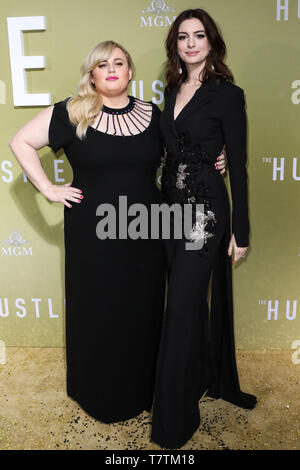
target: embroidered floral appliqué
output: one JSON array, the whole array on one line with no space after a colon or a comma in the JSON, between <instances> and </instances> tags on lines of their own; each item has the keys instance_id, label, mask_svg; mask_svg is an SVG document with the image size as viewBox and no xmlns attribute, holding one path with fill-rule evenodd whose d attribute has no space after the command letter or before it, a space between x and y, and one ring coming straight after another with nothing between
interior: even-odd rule
<instances>
[{"instance_id":1,"label":"embroidered floral appliqu\u00e9","mask_svg":"<svg viewBox=\"0 0 300 470\"><path fill-rule=\"evenodd\" d=\"M205 230L209 222L213 225L215 225L216 221L215 214L211 211L210 210L205 213L201 210L197 210L196 213L196 221L190 233L190 238L192 242L198 242L202 239L204 244L208 243L207 242L207 239L212 237L215 235Z\"/></svg>"},{"instance_id":2,"label":"embroidered floral appliqu\u00e9","mask_svg":"<svg viewBox=\"0 0 300 470\"><path fill-rule=\"evenodd\" d=\"M187 165L185 164L180 163L178 166L177 179L176 183L176 187L179 189L184 189L186 185L184 183L186 176L190 174L184 171L187 167Z\"/></svg>"}]
</instances>

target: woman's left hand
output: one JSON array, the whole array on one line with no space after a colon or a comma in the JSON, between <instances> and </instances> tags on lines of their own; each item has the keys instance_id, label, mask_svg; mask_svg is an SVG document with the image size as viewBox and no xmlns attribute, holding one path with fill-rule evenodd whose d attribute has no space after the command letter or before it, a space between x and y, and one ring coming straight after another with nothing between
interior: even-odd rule
<instances>
[{"instance_id":1,"label":"woman's left hand","mask_svg":"<svg viewBox=\"0 0 300 470\"><path fill-rule=\"evenodd\" d=\"M247 255L246 254L248 247L239 247L237 246L234 234L233 233L229 244L228 252L228 256L231 256L233 252L233 257L232 264L234 264L242 258L243 258Z\"/></svg>"},{"instance_id":2,"label":"woman's left hand","mask_svg":"<svg viewBox=\"0 0 300 470\"><path fill-rule=\"evenodd\" d=\"M221 154L218 156L217 161L215 164L215 169L219 171L220 169L220 174L221 174L225 173L227 164L226 153L225 151L225 147L223 147Z\"/></svg>"}]
</instances>

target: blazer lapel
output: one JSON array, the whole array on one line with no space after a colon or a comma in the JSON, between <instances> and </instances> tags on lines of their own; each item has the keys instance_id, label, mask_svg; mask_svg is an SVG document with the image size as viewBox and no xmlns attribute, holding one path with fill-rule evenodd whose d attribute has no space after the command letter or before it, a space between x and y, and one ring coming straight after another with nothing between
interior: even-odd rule
<instances>
[{"instance_id":1,"label":"blazer lapel","mask_svg":"<svg viewBox=\"0 0 300 470\"><path fill-rule=\"evenodd\" d=\"M174 104L173 102L172 113L173 119L176 129L176 124L182 121L187 116L196 108L200 108L207 104L212 99L217 88L215 77L211 78L198 89L190 100L182 110L178 116L176 120L174 120L174 110L176 99L176 94L175 92Z\"/></svg>"}]
</instances>

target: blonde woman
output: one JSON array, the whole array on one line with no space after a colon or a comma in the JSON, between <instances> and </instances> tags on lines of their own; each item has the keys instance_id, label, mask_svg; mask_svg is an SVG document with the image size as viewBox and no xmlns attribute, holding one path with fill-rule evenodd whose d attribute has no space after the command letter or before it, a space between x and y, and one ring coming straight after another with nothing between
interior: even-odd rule
<instances>
[{"instance_id":1,"label":"blonde woman","mask_svg":"<svg viewBox=\"0 0 300 470\"><path fill-rule=\"evenodd\" d=\"M122 45L108 40L94 47L84 62L77 96L57 103L41 112L17 132L10 145L22 168L34 185L50 200L64 203L66 311L67 394L79 403L83 409L96 419L107 423L125 420L133 417L152 406L156 360L160 336L165 287L165 259L161 240L126 237L124 233L124 212L119 208L120 196L126 197L127 206L140 202L147 208L160 202L160 193L156 185L156 170L161 154L159 127L160 112L156 105L128 96L128 84L132 77L134 68L130 55ZM62 147L73 169L73 182L59 186L51 183L42 168L37 151L48 144L55 152ZM103 203L108 212L113 207L112 222L116 222L116 228L105 222L105 209L97 210Z\"/></svg>"}]
</instances>

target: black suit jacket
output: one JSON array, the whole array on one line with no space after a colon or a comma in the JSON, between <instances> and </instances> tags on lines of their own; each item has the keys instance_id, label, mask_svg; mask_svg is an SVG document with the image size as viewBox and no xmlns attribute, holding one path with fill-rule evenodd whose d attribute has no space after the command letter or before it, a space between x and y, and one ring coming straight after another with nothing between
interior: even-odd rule
<instances>
[{"instance_id":1,"label":"black suit jacket","mask_svg":"<svg viewBox=\"0 0 300 470\"><path fill-rule=\"evenodd\" d=\"M225 144L229 170L232 201L232 229L238 246L245 247L249 245L248 191L247 187L248 179L246 167L247 154L246 147L247 125L243 90L237 86L224 80L219 80L214 77L200 87L174 121L174 107L178 90L165 91L165 108L161 117L161 130L166 148L174 152L177 148L179 137L184 136L186 141L190 142L191 148L198 145L209 154L214 162Z\"/></svg>"}]
</instances>

